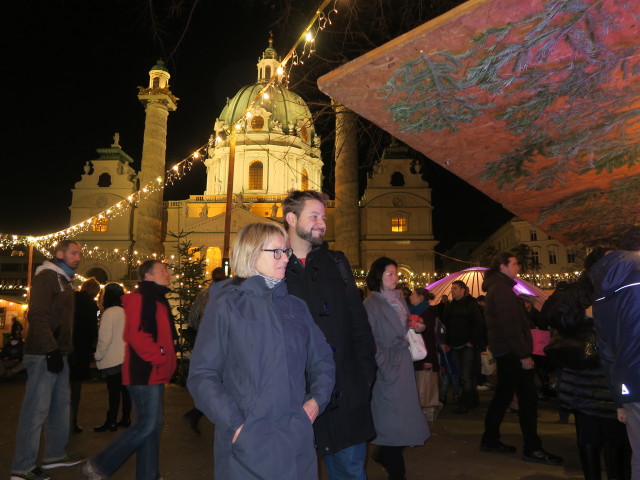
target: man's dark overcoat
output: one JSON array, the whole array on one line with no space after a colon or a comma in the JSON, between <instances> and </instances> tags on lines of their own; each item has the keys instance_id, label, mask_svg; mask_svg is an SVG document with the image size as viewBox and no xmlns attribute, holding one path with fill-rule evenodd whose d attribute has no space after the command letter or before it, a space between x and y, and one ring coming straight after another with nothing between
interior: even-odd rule
<instances>
[{"instance_id":1,"label":"man's dark overcoat","mask_svg":"<svg viewBox=\"0 0 640 480\"><path fill-rule=\"evenodd\" d=\"M326 244L312 248L307 256L305 267L294 254L287 265L286 277L289 293L303 299L307 304L312 316L333 349L336 368L336 383L331 402L326 411L315 421L314 430L318 454L331 454L350 446L369 440L375 436L370 404L371 388L376 375L375 342L348 260L342 252L329 250Z\"/></svg>"}]
</instances>

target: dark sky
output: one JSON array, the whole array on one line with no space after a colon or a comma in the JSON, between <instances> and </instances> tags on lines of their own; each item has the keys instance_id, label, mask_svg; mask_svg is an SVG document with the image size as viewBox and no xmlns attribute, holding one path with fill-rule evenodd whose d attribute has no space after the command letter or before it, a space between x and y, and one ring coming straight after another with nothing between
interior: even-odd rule
<instances>
[{"instance_id":1,"label":"dark sky","mask_svg":"<svg viewBox=\"0 0 640 480\"><path fill-rule=\"evenodd\" d=\"M139 165L144 124L144 109L137 98L137 86L147 86L149 70L159 57L166 59L171 73L171 91L180 99L177 111L170 114L166 164L171 165L183 159L206 142L227 97L232 97L239 88L255 81L257 59L266 46L269 29L280 13L267 1L217 2L203 0L197 4L186 32L182 35L192 2L151 2L158 9L156 23L150 21L149 1L135 0L101 1L50 1L7 2L0 18L0 37L4 55L0 61L0 89L4 111L1 152L4 169L1 191L0 233L42 234L68 227L70 191L82 175L84 162L97 158L95 149L109 146L116 131L120 133L120 145ZM446 246L458 239L481 239L510 217L497 204L435 164L427 161L427 178L433 189L435 236ZM178 186L166 188L165 199L177 199L204 192L206 170L200 163ZM276 48L283 56L304 27L301 23L298 29L276 33ZM313 14L313 4L308 4L309 15Z\"/></svg>"}]
</instances>

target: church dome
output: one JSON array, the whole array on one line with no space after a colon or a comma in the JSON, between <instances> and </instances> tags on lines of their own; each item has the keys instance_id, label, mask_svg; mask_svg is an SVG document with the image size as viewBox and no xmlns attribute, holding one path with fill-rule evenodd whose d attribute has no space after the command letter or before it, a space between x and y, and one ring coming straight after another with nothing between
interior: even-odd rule
<instances>
[{"instance_id":1,"label":"church dome","mask_svg":"<svg viewBox=\"0 0 640 480\"><path fill-rule=\"evenodd\" d=\"M262 99L255 104L253 108L262 108L271 114L269 120L272 125L275 123L280 125L284 133L292 134L289 130L291 125L298 127L302 124L306 124L307 129L313 129L311 122L311 113L305 101L298 95L290 91L281 84L273 84L267 91L269 99ZM239 119L259 93L264 86L264 83L257 83L253 85L242 87L235 96L228 101L219 117L226 125L232 125Z\"/></svg>"}]
</instances>

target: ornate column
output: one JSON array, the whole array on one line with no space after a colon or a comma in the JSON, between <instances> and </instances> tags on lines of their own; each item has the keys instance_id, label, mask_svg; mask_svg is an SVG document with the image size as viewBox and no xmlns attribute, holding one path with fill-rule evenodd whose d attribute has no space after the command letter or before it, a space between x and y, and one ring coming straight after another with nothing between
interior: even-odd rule
<instances>
[{"instance_id":1,"label":"ornate column","mask_svg":"<svg viewBox=\"0 0 640 480\"><path fill-rule=\"evenodd\" d=\"M335 213L334 217L335 233L335 248L344 252L352 266L360 266L359 245L360 220L358 202L358 172L357 115L345 107L332 101L336 116L335 153Z\"/></svg>"},{"instance_id":2,"label":"ornate column","mask_svg":"<svg viewBox=\"0 0 640 480\"><path fill-rule=\"evenodd\" d=\"M163 196L165 176L165 168L167 125L169 111L175 111L177 107L177 98L172 95L168 83L170 76L163 62L159 60L149 73L150 79L148 88L140 87L138 98L145 107L146 114L141 169L139 174L140 188L151 183L155 189L151 194L143 194L144 199L139 202L136 211L136 226L135 249L141 252L162 254L164 250L162 242Z\"/></svg>"}]
</instances>

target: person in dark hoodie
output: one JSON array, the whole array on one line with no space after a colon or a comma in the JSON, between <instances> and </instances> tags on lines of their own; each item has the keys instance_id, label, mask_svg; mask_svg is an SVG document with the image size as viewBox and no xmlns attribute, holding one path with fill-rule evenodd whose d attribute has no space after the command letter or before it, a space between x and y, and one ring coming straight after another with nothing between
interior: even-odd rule
<instances>
[{"instance_id":1,"label":"person in dark hoodie","mask_svg":"<svg viewBox=\"0 0 640 480\"><path fill-rule=\"evenodd\" d=\"M523 305L513 290L515 279L520 270L517 258L510 252L500 252L493 258L490 269L486 274L482 287L486 294L485 317L489 346L496 360L497 370L497 383L494 396L489 406L485 419L485 430L483 434L480 447L481 451L506 454L515 453L516 448L500 442L500 426L507 408L516 393L519 401L519 422L524 441L522 458L526 461L560 466L564 460L543 450L540 438L537 433L537 394L534 375L534 363L532 357L533 343L530 330L530 322Z\"/></svg>"},{"instance_id":2,"label":"person in dark hoodie","mask_svg":"<svg viewBox=\"0 0 640 480\"><path fill-rule=\"evenodd\" d=\"M640 479L640 227L633 227L624 234L619 245L620 250L608 253L593 266L590 272L596 299L593 305L593 313L597 332L600 357L615 401L625 409L618 412L619 421L626 422L627 432L633 453L632 464L632 480Z\"/></svg>"},{"instance_id":3,"label":"person in dark hoodie","mask_svg":"<svg viewBox=\"0 0 640 480\"><path fill-rule=\"evenodd\" d=\"M122 374L122 383L127 386L136 414L136 421L104 450L83 465L82 472L90 480L99 480L109 477L119 469L132 453L136 452L136 480L159 480L159 443L163 422L163 401L164 385L169 382L176 368L176 357L174 344L177 334L170 306L165 296L169 292L170 274L167 265L157 260L147 260L140 265L139 272L140 281L137 290L123 296L122 301L126 317L123 337L126 343Z\"/></svg>"}]
</instances>

